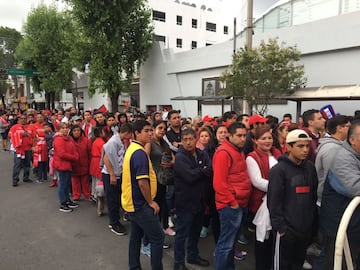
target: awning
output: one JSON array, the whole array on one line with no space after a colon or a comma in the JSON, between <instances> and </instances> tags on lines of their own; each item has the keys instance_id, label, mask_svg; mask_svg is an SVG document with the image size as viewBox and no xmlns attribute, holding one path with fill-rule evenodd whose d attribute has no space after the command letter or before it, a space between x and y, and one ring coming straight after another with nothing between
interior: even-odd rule
<instances>
[{"instance_id":1,"label":"awning","mask_svg":"<svg viewBox=\"0 0 360 270\"><path fill-rule=\"evenodd\" d=\"M327 86L317 87L305 88L296 90L293 94L285 96L280 97L280 99L283 99L295 101L307 101L330 100L360 100L360 85L346 85L342 86L336 85L338 86Z\"/></svg>"},{"instance_id":2,"label":"awning","mask_svg":"<svg viewBox=\"0 0 360 270\"><path fill-rule=\"evenodd\" d=\"M170 99L173 100L192 100L203 101L220 100L224 100L229 99L233 96L229 95L224 95L220 96L180 96L172 98Z\"/></svg>"},{"instance_id":3,"label":"awning","mask_svg":"<svg viewBox=\"0 0 360 270\"><path fill-rule=\"evenodd\" d=\"M202 103L206 101L220 101L221 103L222 108L221 109L223 115L224 113L224 101L227 100L228 100L233 96L229 95L224 95L220 96L180 96L172 98L171 99L171 100L178 101L191 101L189 100L197 101L197 105L198 113L199 116L202 116Z\"/></svg>"},{"instance_id":4,"label":"awning","mask_svg":"<svg viewBox=\"0 0 360 270\"><path fill-rule=\"evenodd\" d=\"M293 94L279 97L279 99L282 99L294 101L297 103L297 117L301 116L301 103L304 101L337 100L360 100L360 85L337 85L335 86L328 86L305 88L296 90Z\"/></svg>"}]
</instances>

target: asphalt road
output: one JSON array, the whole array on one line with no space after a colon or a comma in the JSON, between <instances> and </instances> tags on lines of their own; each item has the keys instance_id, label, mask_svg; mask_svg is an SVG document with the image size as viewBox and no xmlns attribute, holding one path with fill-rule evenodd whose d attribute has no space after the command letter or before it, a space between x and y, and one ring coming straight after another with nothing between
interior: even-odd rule
<instances>
[{"instance_id":1,"label":"asphalt road","mask_svg":"<svg viewBox=\"0 0 360 270\"><path fill-rule=\"evenodd\" d=\"M108 216L97 217L95 205L87 201L80 201L80 206L71 213L60 213L56 188L48 188L49 183L40 184L19 182L19 187L12 187L11 175L12 175L13 154L9 152L0 152L0 263L0 270L35 270L64 269L68 270L79 269L123 270L128 269L128 248L129 236L117 236L108 229ZM200 239L199 247L201 256L209 260L211 264L208 268L188 266L189 269L213 269L213 259L214 241L210 234L206 239ZM252 253L252 244L241 247L249 253L247 258L243 261L235 263L238 269L247 270L255 269L254 260ZM173 269L173 247L164 251L163 260L164 269ZM143 270L151 269L149 258L142 254L141 258ZM168 241L173 244L174 238L166 236ZM129 229L129 223L125 223L126 228ZM19 177L22 181L22 171ZM31 179L36 180L32 174Z\"/></svg>"}]
</instances>

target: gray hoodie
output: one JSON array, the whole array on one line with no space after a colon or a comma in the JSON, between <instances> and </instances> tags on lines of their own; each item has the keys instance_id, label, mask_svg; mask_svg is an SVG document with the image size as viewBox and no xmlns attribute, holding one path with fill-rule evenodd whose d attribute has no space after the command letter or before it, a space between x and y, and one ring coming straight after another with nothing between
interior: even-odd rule
<instances>
[{"instance_id":1,"label":"gray hoodie","mask_svg":"<svg viewBox=\"0 0 360 270\"><path fill-rule=\"evenodd\" d=\"M317 203L320 207L321 202L324 184L326 177L331 166L338 152L341 148L343 142L331 137L320 138L319 143L320 143L317 149L317 153L315 163L316 170L318 175Z\"/></svg>"}]
</instances>

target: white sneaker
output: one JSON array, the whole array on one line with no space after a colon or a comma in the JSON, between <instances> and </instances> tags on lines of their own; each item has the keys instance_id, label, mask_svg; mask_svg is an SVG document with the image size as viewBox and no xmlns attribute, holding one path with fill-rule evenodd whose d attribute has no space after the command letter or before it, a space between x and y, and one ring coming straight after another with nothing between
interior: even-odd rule
<instances>
[{"instance_id":1,"label":"white sneaker","mask_svg":"<svg viewBox=\"0 0 360 270\"><path fill-rule=\"evenodd\" d=\"M303 269L312 269L312 265L306 260L305 260L303 265Z\"/></svg>"},{"instance_id":2,"label":"white sneaker","mask_svg":"<svg viewBox=\"0 0 360 270\"><path fill-rule=\"evenodd\" d=\"M174 226L174 224L170 215L168 219L168 224L169 228L173 228Z\"/></svg>"}]
</instances>

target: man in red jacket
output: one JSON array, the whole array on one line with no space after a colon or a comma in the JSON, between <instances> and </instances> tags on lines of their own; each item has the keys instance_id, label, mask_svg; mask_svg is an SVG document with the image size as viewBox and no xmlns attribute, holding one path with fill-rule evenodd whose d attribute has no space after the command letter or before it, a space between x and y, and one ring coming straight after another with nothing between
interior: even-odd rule
<instances>
[{"instance_id":1,"label":"man in red jacket","mask_svg":"<svg viewBox=\"0 0 360 270\"><path fill-rule=\"evenodd\" d=\"M12 146L15 150L14 157L14 162L12 180L12 184L15 188L18 184L19 180L19 176L21 167L23 167L24 172L23 181L26 182L33 182L29 178L30 168L32 156L32 151L31 151L33 144L33 139L34 137L32 128L26 124L28 118L24 115L19 116L19 123L12 126L9 132L9 135L11 139Z\"/></svg>"},{"instance_id":2,"label":"man in red jacket","mask_svg":"<svg viewBox=\"0 0 360 270\"><path fill-rule=\"evenodd\" d=\"M251 183L247 173L247 169L246 165L245 156L242 149L245 143L246 133L246 127L241 123L236 122L230 125L228 131L230 135L228 139L218 148L213 158L213 169L214 173L213 182L215 193L216 206L219 213L220 223L220 235L216 246L215 255L215 270L220 270L225 269L230 270L235 269L234 262L234 247L238 230L241 224L244 208L246 208L251 194Z\"/></svg>"}]
</instances>

